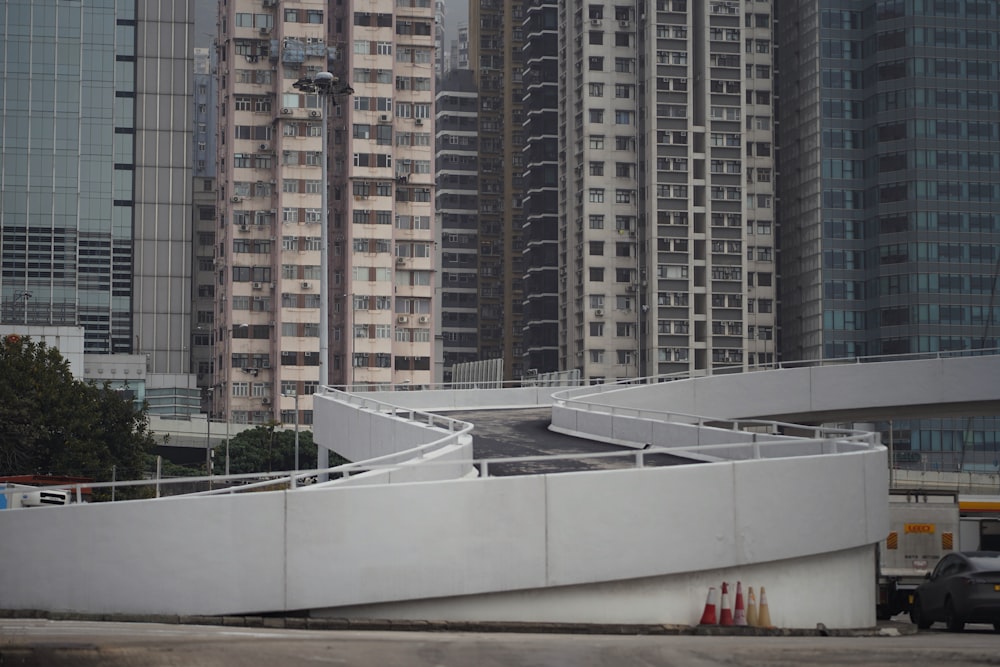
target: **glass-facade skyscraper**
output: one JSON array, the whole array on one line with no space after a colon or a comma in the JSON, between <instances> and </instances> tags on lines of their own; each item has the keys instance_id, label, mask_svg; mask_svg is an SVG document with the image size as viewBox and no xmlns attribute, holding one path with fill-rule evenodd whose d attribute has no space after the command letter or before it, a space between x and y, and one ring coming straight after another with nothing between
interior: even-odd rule
<instances>
[{"instance_id":1,"label":"glass-facade skyscraper","mask_svg":"<svg viewBox=\"0 0 1000 667\"><path fill-rule=\"evenodd\" d=\"M3 114L0 148L0 241L3 256L0 283L2 321L38 325L80 325L85 331L84 354L145 353L149 373L184 374L189 369L190 291L190 97L191 91L190 0L172 2L165 0L11 0L0 5L0 104Z\"/></svg>"},{"instance_id":2,"label":"glass-facade skyscraper","mask_svg":"<svg viewBox=\"0 0 1000 667\"><path fill-rule=\"evenodd\" d=\"M909 353L932 353L997 347L1000 343L1000 302L997 298L997 270L1000 257L1000 28L1000 5L992 0L798 0L779 4L779 81L782 350L784 360ZM935 452L929 459L943 467L997 466L995 447L1000 427L994 418L895 424L896 448Z\"/></svg>"}]
</instances>

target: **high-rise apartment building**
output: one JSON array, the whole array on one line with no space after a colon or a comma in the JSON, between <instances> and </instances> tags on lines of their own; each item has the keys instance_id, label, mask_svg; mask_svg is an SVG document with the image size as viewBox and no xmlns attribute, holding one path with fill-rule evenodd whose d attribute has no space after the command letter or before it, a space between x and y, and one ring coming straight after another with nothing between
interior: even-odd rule
<instances>
[{"instance_id":1,"label":"high-rise apartment building","mask_svg":"<svg viewBox=\"0 0 1000 667\"><path fill-rule=\"evenodd\" d=\"M559 1L560 51L559 97L560 157L559 259L560 271L560 367L580 370L587 379L601 380L676 372L698 372L721 366L751 367L774 359L775 297L771 17L771 2L659 0L645 4Z\"/></svg>"},{"instance_id":2,"label":"high-rise apartment building","mask_svg":"<svg viewBox=\"0 0 1000 667\"><path fill-rule=\"evenodd\" d=\"M523 108L524 112L524 223L522 232L525 275L523 285L524 309L523 340L525 375L559 371L559 302L560 272L558 263L559 143L558 108L559 51L558 46L558 5L556 0L528 0L524 6Z\"/></svg>"},{"instance_id":3,"label":"high-rise apartment building","mask_svg":"<svg viewBox=\"0 0 1000 667\"><path fill-rule=\"evenodd\" d=\"M3 84L0 95L4 116L0 149L0 248L3 258L0 292L2 319L38 325L83 327L85 355L132 354L145 356L144 381L156 391L144 394L172 413L188 410L186 394L195 390L184 379L190 368L191 188L191 3L155 0L63 2L51 0L10 0L0 10L0 42L3 48Z\"/></svg>"},{"instance_id":4,"label":"high-rise apartment building","mask_svg":"<svg viewBox=\"0 0 1000 667\"><path fill-rule=\"evenodd\" d=\"M215 335L216 411L226 413L233 422L294 421L297 405L300 423L312 423L311 395L319 384L322 222L329 222L329 379L332 384L428 383L433 345L433 180L434 10L430 0L375 0L360 8L317 1L233 0L220 4L219 69L219 224ZM299 90L293 83L332 70L341 80L331 101ZM323 159L329 166L329 183L323 180ZM323 146L324 122L330 142Z\"/></svg>"},{"instance_id":5,"label":"high-rise apartment building","mask_svg":"<svg viewBox=\"0 0 1000 667\"><path fill-rule=\"evenodd\" d=\"M367 386L403 383L420 386L434 380L436 323L437 223L434 207L435 103L435 9L431 0L373 0L361 10L336 5L333 36L338 54L334 72L354 87L353 96L342 104L344 129L333 133L331 168L333 213L331 223L336 239L332 245L333 324L331 382ZM345 251L340 253L336 245L342 237Z\"/></svg>"},{"instance_id":6,"label":"high-rise apartment building","mask_svg":"<svg viewBox=\"0 0 1000 667\"><path fill-rule=\"evenodd\" d=\"M479 302L478 241L479 202L478 137L478 97L473 74L470 70L450 70L441 81L437 93L436 122L436 208L440 232L440 256L439 265L441 273L440 326L443 380L451 382L453 365L479 360L478 339Z\"/></svg>"},{"instance_id":7,"label":"high-rise apartment building","mask_svg":"<svg viewBox=\"0 0 1000 667\"><path fill-rule=\"evenodd\" d=\"M864 6L831 0L801 0L780 5L781 150L783 355L787 360L996 348L1000 344L998 278L1000 254L1000 85L1000 4L984 0L884 0ZM995 471L1000 419L895 423L896 453L910 448L933 454L936 465L968 467L974 461Z\"/></svg>"},{"instance_id":8,"label":"high-rise apartment building","mask_svg":"<svg viewBox=\"0 0 1000 667\"><path fill-rule=\"evenodd\" d=\"M524 269L522 232L523 224L523 157L524 137L522 107L523 3L498 0L484 0L470 4L469 67L475 73L480 99L479 119L480 253L480 309L479 344L481 359L503 359L504 379L520 378L524 373L522 338L523 332L523 283Z\"/></svg>"}]
</instances>

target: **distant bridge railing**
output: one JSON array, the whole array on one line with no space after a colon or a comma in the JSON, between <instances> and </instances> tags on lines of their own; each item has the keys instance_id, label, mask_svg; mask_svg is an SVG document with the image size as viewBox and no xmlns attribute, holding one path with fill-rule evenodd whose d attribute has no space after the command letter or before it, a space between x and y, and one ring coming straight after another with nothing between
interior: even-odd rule
<instances>
[{"instance_id":1,"label":"distant bridge railing","mask_svg":"<svg viewBox=\"0 0 1000 667\"><path fill-rule=\"evenodd\" d=\"M347 385L330 385L322 387L320 391L363 392L385 392L460 389L513 388L541 386L591 388L619 388L626 385L646 384L699 377L781 369L825 366L956 358L961 357L1000 355L1000 348L974 348L961 350L908 353L888 355L875 355L782 361L745 368L741 365L721 365L702 370L621 379L609 382L604 380L596 382L580 377L579 373L573 372L546 375L546 382L541 382L534 376L502 381L422 383L423 384L359 383Z\"/></svg>"}]
</instances>

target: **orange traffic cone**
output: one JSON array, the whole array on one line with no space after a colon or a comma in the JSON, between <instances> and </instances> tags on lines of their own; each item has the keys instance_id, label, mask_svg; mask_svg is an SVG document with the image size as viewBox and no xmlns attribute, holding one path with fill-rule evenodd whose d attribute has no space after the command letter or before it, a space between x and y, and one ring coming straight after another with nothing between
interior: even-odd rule
<instances>
[{"instance_id":1,"label":"orange traffic cone","mask_svg":"<svg viewBox=\"0 0 1000 667\"><path fill-rule=\"evenodd\" d=\"M733 620L732 613L729 607L728 592L728 584L725 582L722 583L722 594L719 626L733 626Z\"/></svg>"},{"instance_id":2,"label":"orange traffic cone","mask_svg":"<svg viewBox=\"0 0 1000 667\"><path fill-rule=\"evenodd\" d=\"M752 586L748 588L748 603L746 612L747 618L747 624L752 627L758 626L758 621L757 604L753 588Z\"/></svg>"},{"instance_id":3,"label":"orange traffic cone","mask_svg":"<svg viewBox=\"0 0 1000 667\"><path fill-rule=\"evenodd\" d=\"M701 619L699 623L701 625L716 625L717 623L715 596L716 589L714 587L710 587Z\"/></svg>"},{"instance_id":4,"label":"orange traffic cone","mask_svg":"<svg viewBox=\"0 0 1000 667\"><path fill-rule=\"evenodd\" d=\"M758 627L772 627L768 604L766 596L765 588L762 586L760 590L760 602L758 620Z\"/></svg>"},{"instance_id":5,"label":"orange traffic cone","mask_svg":"<svg viewBox=\"0 0 1000 667\"><path fill-rule=\"evenodd\" d=\"M748 624L747 617L745 612L741 581L737 582L733 623L737 626L747 626Z\"/></svg>"}]
</instances>

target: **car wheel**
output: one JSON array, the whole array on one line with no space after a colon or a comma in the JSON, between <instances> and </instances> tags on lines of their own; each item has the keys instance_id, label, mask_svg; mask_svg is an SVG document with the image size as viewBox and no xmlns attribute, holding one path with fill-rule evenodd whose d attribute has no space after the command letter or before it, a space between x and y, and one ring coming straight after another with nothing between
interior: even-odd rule
<instances>
[{"instance_id":1,"label":"car wheel","mask_svg":"<svg viewBox=\"0 0 1000 667\"><path fill-rule=\"evenodd\" d=\"M930 628L932 622L927 619L921 608L921 602L919 598L915 598L910 609L910 619L919 629L924 630Z\"/></svg>"},{"instance_id":2,"label":"car wheel","mask_svg":"<svg viewBox=\"0 0 1000 667\"><path fill-rule=\"evenodd\" d=\"M950 632L960 632L964 630L965 622L961 618L957 616L952 600L949 597L945 602L945 621L947 628Z\"/></svg>"}]
</instances>

